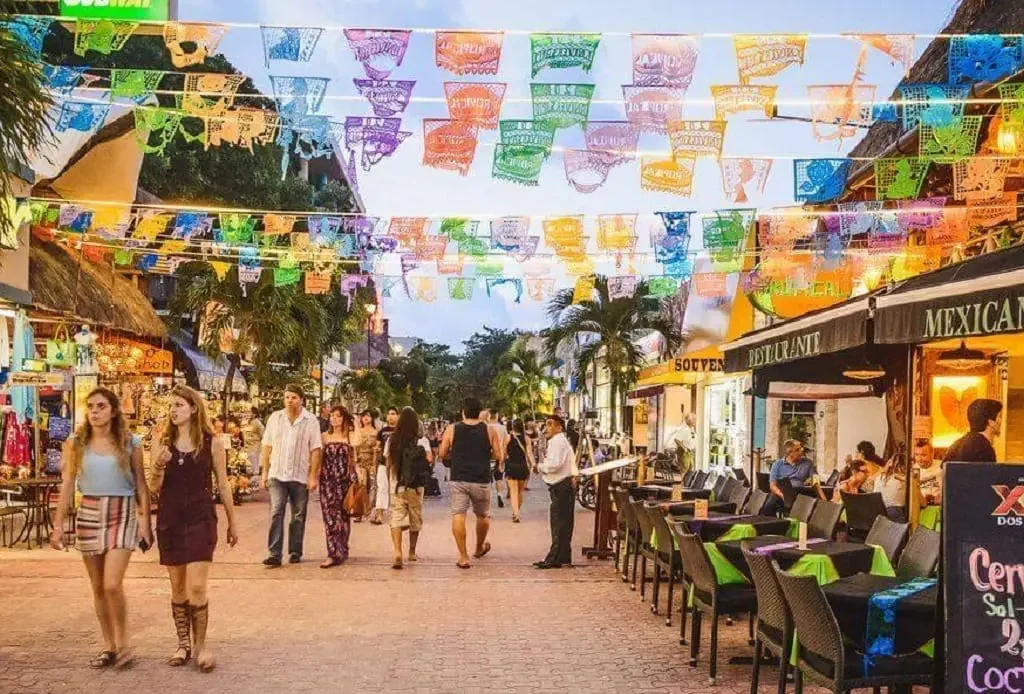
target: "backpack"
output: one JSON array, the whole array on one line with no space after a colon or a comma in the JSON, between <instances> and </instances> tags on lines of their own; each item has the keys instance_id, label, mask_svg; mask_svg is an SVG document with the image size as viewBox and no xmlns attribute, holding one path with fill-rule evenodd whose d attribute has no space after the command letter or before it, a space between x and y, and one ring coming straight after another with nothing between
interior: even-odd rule
<instances>
[{"instance_id":1,"label":"backpack","mask_svg":"<svg viewBox=\"0 0 1024 694\"><path fill-rule=\"evenodd\" d=\"M410 489L424 487L429 476L429 469L425 452L421 446L415 444L405 448L402 452L400 463L397 473L397 487Z\"/></svg>"}]
</instances>

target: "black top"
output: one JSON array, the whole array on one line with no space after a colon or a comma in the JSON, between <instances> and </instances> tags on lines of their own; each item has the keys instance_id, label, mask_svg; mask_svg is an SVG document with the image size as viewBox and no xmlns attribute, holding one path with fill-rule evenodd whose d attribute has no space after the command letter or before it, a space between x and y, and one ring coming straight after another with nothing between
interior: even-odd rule
<instances>
[{"instance_id":1,"label":"black top","mask_svg":"<svg viewBox=\"0 0 1024 694\"><path fill-rule=\"evenodd\" d=\"M580 439L580 435L577 431L573 430L566 430L565 434L575 452L579 444Z\"/></svg>"},{"instance_id":2,"label":"black top","mask_svg":"<svg viewBox=\"0 0 1024 694\"><path fill-rule=\"evenodd\" d=\"M527 467L527 458L525 448L528 444L517 434L511 434L509 440L506 453L506 467L512 465L517 468L520 466Z\"/></svg>"},{"instance_id":3,"label":"black top","mask_svg":"<svg viewBox=\"0 0 1024 694\"><path fill-rule=\"evenodd\" d=\"M318 418L321 433L325 433L330 430L330 419Z\"/></svg>"},{"instance_id":4,"label":"black top","mask_svg":"<svg viewBox=\"0 0 1024 694\"><path fill-rule=\"evenodd\" d=\"M480 422L471 426L461 422L454 424L451 454L451 481L484 484L491 484L491 472L490 463L492 456L487 424Z\"/></svg>"},{"instance_id":5,"label":"black top","mask_svg":"<svg viewBox=\"0 0 1024 694\"><path fill-rule=\"evenodd\" d=\"M996 462L996 453L990 441L980 433L971 432L965 435L956 441L948 450L943 462Z\"/></svg>"}]
</instances>

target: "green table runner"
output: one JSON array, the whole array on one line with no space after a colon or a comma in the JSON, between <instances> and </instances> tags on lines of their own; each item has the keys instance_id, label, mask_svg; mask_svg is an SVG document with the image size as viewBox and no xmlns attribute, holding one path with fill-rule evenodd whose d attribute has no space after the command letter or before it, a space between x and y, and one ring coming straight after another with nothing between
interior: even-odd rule
<instances>
[{"instance_id":1,"label":"green table runner","mask_svg":"<svg viewBox=\"0 0 1024 694\"><path fill-rule=\"evenodd\" d=\"M935 505L922 508L919 515L918 522L920 526L939 532L941 529L941 506L933 506Z\"/></svg>"}]
</instances>

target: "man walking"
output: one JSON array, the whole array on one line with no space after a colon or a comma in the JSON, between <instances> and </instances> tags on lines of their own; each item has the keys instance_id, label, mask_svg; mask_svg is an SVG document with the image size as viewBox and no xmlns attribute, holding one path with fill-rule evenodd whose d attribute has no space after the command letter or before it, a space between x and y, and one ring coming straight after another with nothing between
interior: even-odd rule
<instances>
[{"instance_id":1,"label":"man walking","mask_svg":"<svg viewBox=\"0 0 1024 694\"><path fill-rule=\"evenodd\" d=\"M501 448L497 433L481 419L481 402L476 398L470 397L465 400L462 411L462 421L446 428L438 451L443 460L450 460L451 474L450 478L452 529L459 554L458 567L465 570L471 567L467 547L466 516L471 505L476 519L476 549L473 556L480 559L492 549L486 539L489 528L491 484L491 460L496 460L499 468L503 468L504 452Z\"/></svg>"},{"instance_id":2,"label":"man walking","mask_svg":"<svg viewBox=\"0 0 1024 694\"><path fill-rule=\"evenodd\" d=\"M485 422L494 431L498 438L499 445L503 453L507 452L507 446L509 439L508 428L501 422L499 410L495 409L484 409L481 413L481 420ZM499 509L504 507L502 488L502 483L504 478L503 469L500 469L497 460L492 460L491 464L494 483ZM507 498L507 484L505 497Z\"/></svg>"},{"instance_id":3,"label":"man walking","mask_svg":"<svg viewBox=\"0 0 1024 694\"><path fill-rule=\"evenodd\" d=\"M272 568L281 567L284 538L283 522L286 503L291 506L288 533L289 563L301 562L308 496L310 491L316 489L318 480L309 475L311 467L318 468L321 454L321 438L319 424L315 416L304 408L305 395L299 386L290 384L285 387L284 408L273 413L268 419L263 436L260 468L262 485L269 489L271 502L271 518L268 542L269 555L262 564Z\"/></svg>"},{"instance_id":4,"label":"man walking","mask_svg":"<svg viewBox=\"0 0 1024 694\"><path fill-rule=\"evenodd\" d=\"M579 473L576 464L574 451L565 433L565 421L556 415L552 415L546 420L545 436L549 440L545 457L538 467L543 480L549 486L550 506L551 546L545 559L534 564L537 569L551 569L571 566L571 542L574 526L575 494L573 480Z\"/></svg>"}]
</instances>

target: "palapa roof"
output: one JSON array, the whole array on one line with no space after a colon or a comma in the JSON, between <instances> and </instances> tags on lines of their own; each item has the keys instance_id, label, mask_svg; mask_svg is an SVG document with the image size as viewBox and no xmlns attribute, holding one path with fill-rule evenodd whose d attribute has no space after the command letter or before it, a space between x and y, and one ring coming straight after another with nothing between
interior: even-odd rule
<instances>
[{"instance_id":1,"label":"palapa roof","mask_svg":"<svg viewBox=\"0 0 1024 694\"><path fill-rule=\"evenodd\" d=\"M70 320L132 333L143 337L163 339L167 337L167 329L144 294L129 281L120 276L109 267L100 266L83 257L79 258L57 243L34 236L31 241L29 264L30 289L36 309L65 316Z\"/></svg>"},{"instance_id":2,"label":"palapa roof","mask_svg":"<svg viewBox=\"0 0 1024 694\"><path fill-rule=\"evenodd\" d=\"M1024 33L1024 2L1020 0L963 0L941 33L946 34ZM907 76L898 84L947 83L948 57L950 42L949 38L939 38L932 41L912 67ZM876 157L882 154L900 139L902 132L900 123L886 122L877 122L871 126L863 140L851 150L850 157ZM898 88L890 98L898 98Z\"/></svg>"}]
</instances>

